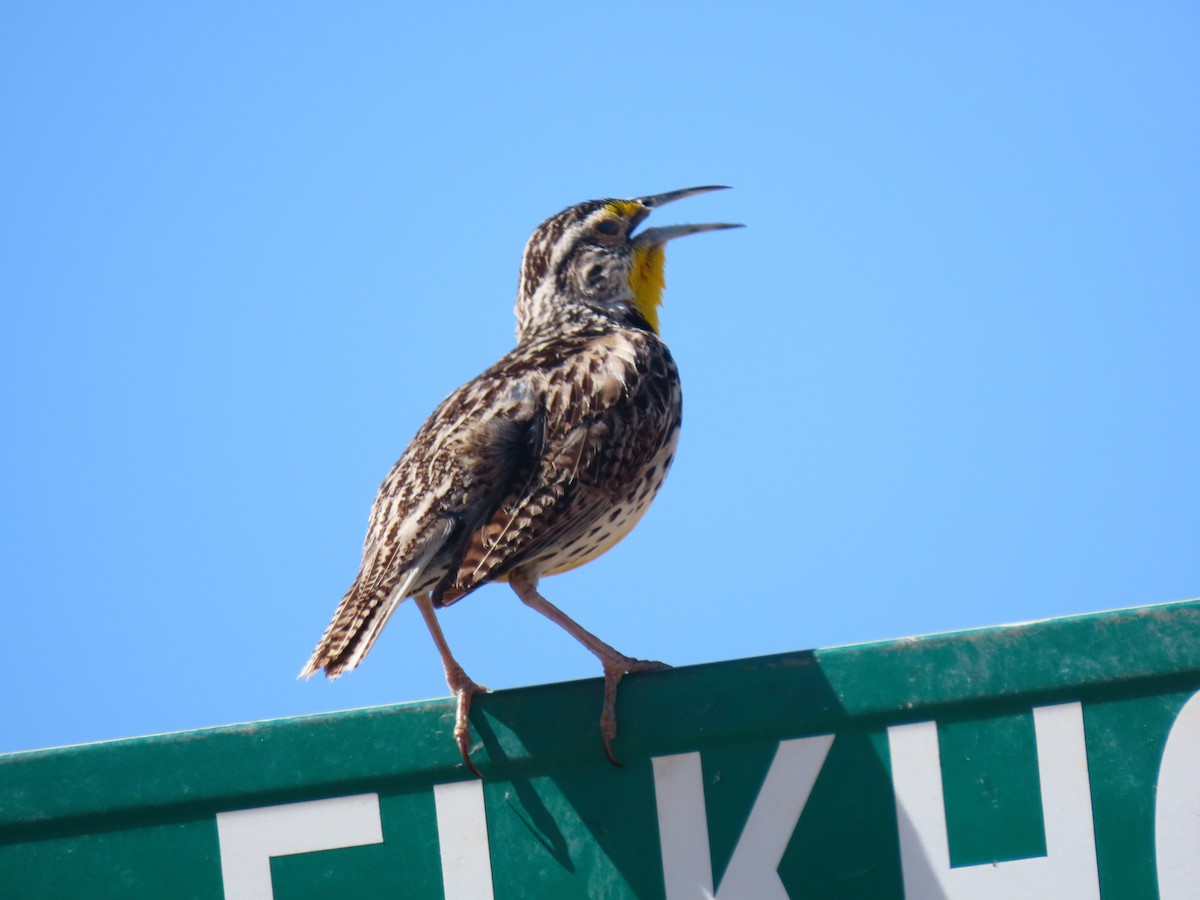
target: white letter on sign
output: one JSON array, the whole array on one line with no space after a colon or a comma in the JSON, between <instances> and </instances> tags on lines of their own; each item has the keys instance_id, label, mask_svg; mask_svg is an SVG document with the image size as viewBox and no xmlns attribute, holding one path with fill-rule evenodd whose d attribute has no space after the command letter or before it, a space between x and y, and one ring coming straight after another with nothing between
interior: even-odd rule
<instances>
[{"instance_id":1,"label":"white letter on sign","mask_svg":"<svg viewBox=\"0 0 1200 900\"><path fill-rule=\"evenodd\" d=\"M905 893L909 899L936 897L946 900L1035 900L1092 900L1100 897L1094 839L1092 810L1081 704L1071 703L1033 709L1047 856L952 868L950 862L937 730L935 721L888 727L888 733Z\"/></svg>"},{"instance_id":2,"label":"white letter on sign","mask_svg":"<svg viewBox=\"0 0 1200 900\"><path fill-rule=\"evenodd\" d=\"M434 792L445 900L493 900L493 889L489 842L485 812L483 786L479 780L472 780L434 785Z\"/></svg>"},{"instance_id":3,"label":"white letter on sign","mask_svg":"<svg viewBox=\"0 0 1200 900\"><path fill-rule=\"evenodd\" d=\"M728 864L717 895L713 894L713 877L700 753L689 753L652 759L667 900L716 900L720 898L768 900L789 900L777 870L833 739L831 734L781 742Z\"/></svg>"},{"instance_id":4,"label":"white letter on sign","mask_svg":"<svg viewBox=\"0 0 1200 900\"><path fill-rule=\"evenodd\" d=\"M1190 698L1180 711L1168 735L1161 762L1156 789L1155 839L1160 900L1188 900L1195 897L1200 881L1200 692Z\"/></svg>"},{"instance_id":5,"label":"white letter on sign","mask_svg":"<svg viewBox=\"0 0 1200 900\"><path fill-rule=\"evenodd\" d=\"M270 868L270 857L381 843L383 839L377 793L218 813L216 816L225 898L229 900L273 900Z\"/></svg>"}]
</instances>

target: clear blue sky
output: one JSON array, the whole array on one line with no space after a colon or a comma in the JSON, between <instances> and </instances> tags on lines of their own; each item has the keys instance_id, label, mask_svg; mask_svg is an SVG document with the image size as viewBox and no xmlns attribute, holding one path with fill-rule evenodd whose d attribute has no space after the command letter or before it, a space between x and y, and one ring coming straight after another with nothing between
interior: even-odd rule
<instances>
[{"instance_id":1,"label":"clear blue sky","mask_svg":"<svg viewBox=\"0 0 1200 900\"><path fill-rule=\"evenodd\" d=\"M649 516L619 548L587 568L542 582L547 596L624 653L686 664L1180 599L1200 594L1200 20L1195 4L1084 4L467 4L447 13L427 4L10 4L0 16L0 215L3 629L9 654L0 701L0 752L445 695L439 660L412 604L401 607L364 666L335 683L294 680L356 569L369 507L380 480L438 399L511 347L518 254L538 221L579 200L724 182L736 188L663 209L654 221L742 221L749 227L672 243L662 330L683 371L686 416L677 464ZM500 586L489 586L442 615L448 638L470 675L493 689L599 675L594 658Z\"/></svg>"}]
</instances>

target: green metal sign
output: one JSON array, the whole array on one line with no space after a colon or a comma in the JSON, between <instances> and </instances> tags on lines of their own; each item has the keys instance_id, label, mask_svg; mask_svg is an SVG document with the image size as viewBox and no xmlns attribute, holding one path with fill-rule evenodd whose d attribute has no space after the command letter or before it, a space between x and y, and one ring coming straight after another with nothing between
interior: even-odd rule
<instances>
[{"instance_id":1,"label":"green metal sign","mask_svg":"<svg viewBox=\"0 0 1200 900\"><path fill-rule=\"evenodd\" d=\"M1054 898L1200 898L1200 600L1023 625L707 665L631 677L621 687L620 770L605 760L595 721L601 686L593 680L501 692L479 698L472 717L482 781L465 773L450 733L455 707L447 700L0 756L0 896L7 898L230 898L660 898L664 900L824 898Z\"/></svg>"}]
</instances>

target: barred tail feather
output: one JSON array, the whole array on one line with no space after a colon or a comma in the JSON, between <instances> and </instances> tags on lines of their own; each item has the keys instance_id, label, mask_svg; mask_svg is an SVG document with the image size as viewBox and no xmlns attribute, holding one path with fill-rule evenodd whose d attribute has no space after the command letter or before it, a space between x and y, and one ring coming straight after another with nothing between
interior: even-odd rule
<instances>
[{"instance_id":1,"label":"barred tail feather","mask_svg":"<svg viewBox=\"0 0 1200 900\"><path fill-rule=\"evenodd\" d=\"M413 593L413 588L435 554L442 546L447 529L442 528L421 549L414 563L403 571L399 579L385 579L369 587L364 584L364 571L359 576L339 604L334 616L309 660L298 677L307 678L323 668L330 679L354 668L361 662L400 603Z\"/></svg>"},{"instance_id":2,"label":"barred tail feather","mask_svg":"<svg viewBox=\"0 0 1200 900\"><path fill-rule=\"evenodd\" d=\"M408 595L407 590L421 571L415 566L406 573L402 582L393 589L389 586L381 586L363 593L357 580L343 598L331 622L299 677L307 678L323 668L331 679L356 667L369 650L393 612Z\"/></svg>"}]
</instances>

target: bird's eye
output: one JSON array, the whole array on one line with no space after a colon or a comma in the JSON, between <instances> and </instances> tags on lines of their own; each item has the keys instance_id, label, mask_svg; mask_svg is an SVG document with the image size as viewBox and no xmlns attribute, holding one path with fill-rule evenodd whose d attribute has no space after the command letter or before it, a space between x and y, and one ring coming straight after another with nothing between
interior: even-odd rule
<instances>
[{"instance_id":1,"label":"bird's eye","mask_svg":"<svg viewBox=\"0 0 1200 900\"><path fill-rule=\"evenodd\" d=\"M611 236L617 234L619 230L617 222L611 219L604 219L597 226L597 230L602 234Z\"/></svg>"}]
</instances>

